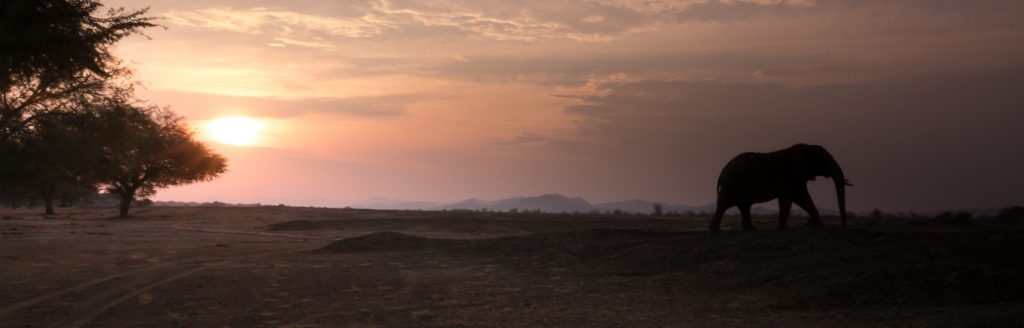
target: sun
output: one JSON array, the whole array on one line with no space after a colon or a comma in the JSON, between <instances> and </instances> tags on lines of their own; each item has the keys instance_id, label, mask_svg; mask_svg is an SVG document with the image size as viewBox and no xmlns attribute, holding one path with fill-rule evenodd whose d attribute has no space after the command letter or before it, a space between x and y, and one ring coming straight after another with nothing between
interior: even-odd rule
<instances>
[{"instance_id":1,"label":"sun","mask_svg":"<svg viewBox=\"0 0 1024 328\"><path fill-rule=\"evenodd\" d=\"M262 123L252 118L243 116L231 116L218 118L208 122L205 127L206 133L210 138L217 142L238 146L248 146L256 142L263 127Z\"/></svg>"}]
</instances>

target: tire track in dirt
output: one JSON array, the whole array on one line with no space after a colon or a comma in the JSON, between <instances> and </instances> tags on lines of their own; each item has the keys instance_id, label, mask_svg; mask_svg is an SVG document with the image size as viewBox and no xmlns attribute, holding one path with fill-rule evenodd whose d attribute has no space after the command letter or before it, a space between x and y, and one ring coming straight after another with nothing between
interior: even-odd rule
<instances>
[{"instance_id":1,"label":"tire track in dirt","mask_svg":"<svg viewBox=\"0 0 1024 328\"><path fill-rule=\"evenodd\" d=\"M12 304L0 309L0 318L3 318L21 309L70 293L83 290L92 286L104 283L109 281L158 269L174 265L179 265L181 261L177 262L163 263L125 272L119 273L90 281L60 290L38 296L19 302Z\"/></svg>"},{"instance_id":2,"label":"tire track in dirt","mask_svg":"<svg viewBox=\"0 0 1024 328\"><path fill-rule=\"evenodd\" d=\"M76 306L76 314L70 319L65 322L56 323L52 327L82 327L112 308L144 293L152 289L192 275L205 270L245 260L262 257L310 250L315 248L305 246L301 247L293 247L283 250L244 255L217 262L202 263L195 267L190 266L176 270L172 270L154 277L147 277L131 284L133 288L122 288L122 292L111 295L105 295L89 300L89 306Z\"/></svg>"},{"instance_id":3,"label":"tire track in dirt","mask_svg":"<svg viewBox=\"0 0 1024 328\"><path fill-rule=\"evenodd\" d=\"M208 269L254 258L312 250L323 246L304 243L271 250L245 250L234 253L192 257L148 266L99 278L31 298L0 308L0 321L6 322L3 326L20 322L33 324L33 318L44 318L46 322L38 326L63 327L81 327L112 308L157 287L170 283ZM261 236L268 237L309 240L334 240L329 237L215 229L171 227L175 230L224 234Z\"/></svg>"}]
</instances>

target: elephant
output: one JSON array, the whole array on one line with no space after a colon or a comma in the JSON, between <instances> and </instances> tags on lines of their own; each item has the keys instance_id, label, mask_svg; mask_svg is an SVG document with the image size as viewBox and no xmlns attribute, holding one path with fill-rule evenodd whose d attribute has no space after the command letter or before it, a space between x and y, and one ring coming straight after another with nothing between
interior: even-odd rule
<instances>
[{"instance_id":1,"label":"elephant","mask_svg":"<svg viewBox=\"0 0 1024 328\"><path fill-rule=\"evenodd\" d=\"M779 229L786 228L791 207L794 202L809 214L809 225L813 227L821 226L820 217L807 189L807 182L821 176L832 179L835 185L842 226L846 225L846 209L845 186L853 186L846 178L840 166L824 147L818 145L796 144L788 148L768 153L759 153L749 152L738 155L727 163L721 172L717 184L717 201L716 210L710 224L710 231L718 231L725 211L735 205L741 212L743 230L756 230L751 220L751 206L755 203L760 203L778 199L779 209Z\"/></svg>"}]
</instances>

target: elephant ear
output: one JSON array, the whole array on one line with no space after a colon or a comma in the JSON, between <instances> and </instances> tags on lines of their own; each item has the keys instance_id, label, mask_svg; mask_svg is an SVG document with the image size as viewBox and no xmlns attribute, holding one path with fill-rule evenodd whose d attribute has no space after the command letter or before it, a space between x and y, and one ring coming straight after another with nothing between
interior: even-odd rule
<instances>
[{"instance_id":1,"label":"elephant ear","mask_svg":"<svg viewBox=\"0 0 1024 328\"><path fill-rule=\"evenodd\" d=\"M817 175L815 172L814 167L815 167L813 150L811 146L800 144L793 147L787 159L789 165L795 174L801 178L809 181L813 181Z\"/></svg>"}]
</instances>

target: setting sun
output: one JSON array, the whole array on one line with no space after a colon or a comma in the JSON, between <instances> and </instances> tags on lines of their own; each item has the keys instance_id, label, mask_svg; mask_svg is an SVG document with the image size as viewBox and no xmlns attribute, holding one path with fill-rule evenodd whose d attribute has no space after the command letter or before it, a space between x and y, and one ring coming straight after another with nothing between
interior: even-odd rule
<instances>
[{"instance_id":1,"label":"setting sun","mask_svg":"<svg viewBox=\"0 0 1024 328\"><path fill-rule=\"evenodd\" d=\"M263 128L263 124L253 118L240 116L216 118L205 125L206 133L213 141L238 146L247 146L252 144L258 139L260 130Z\"/></svg>"}]
</instances>

